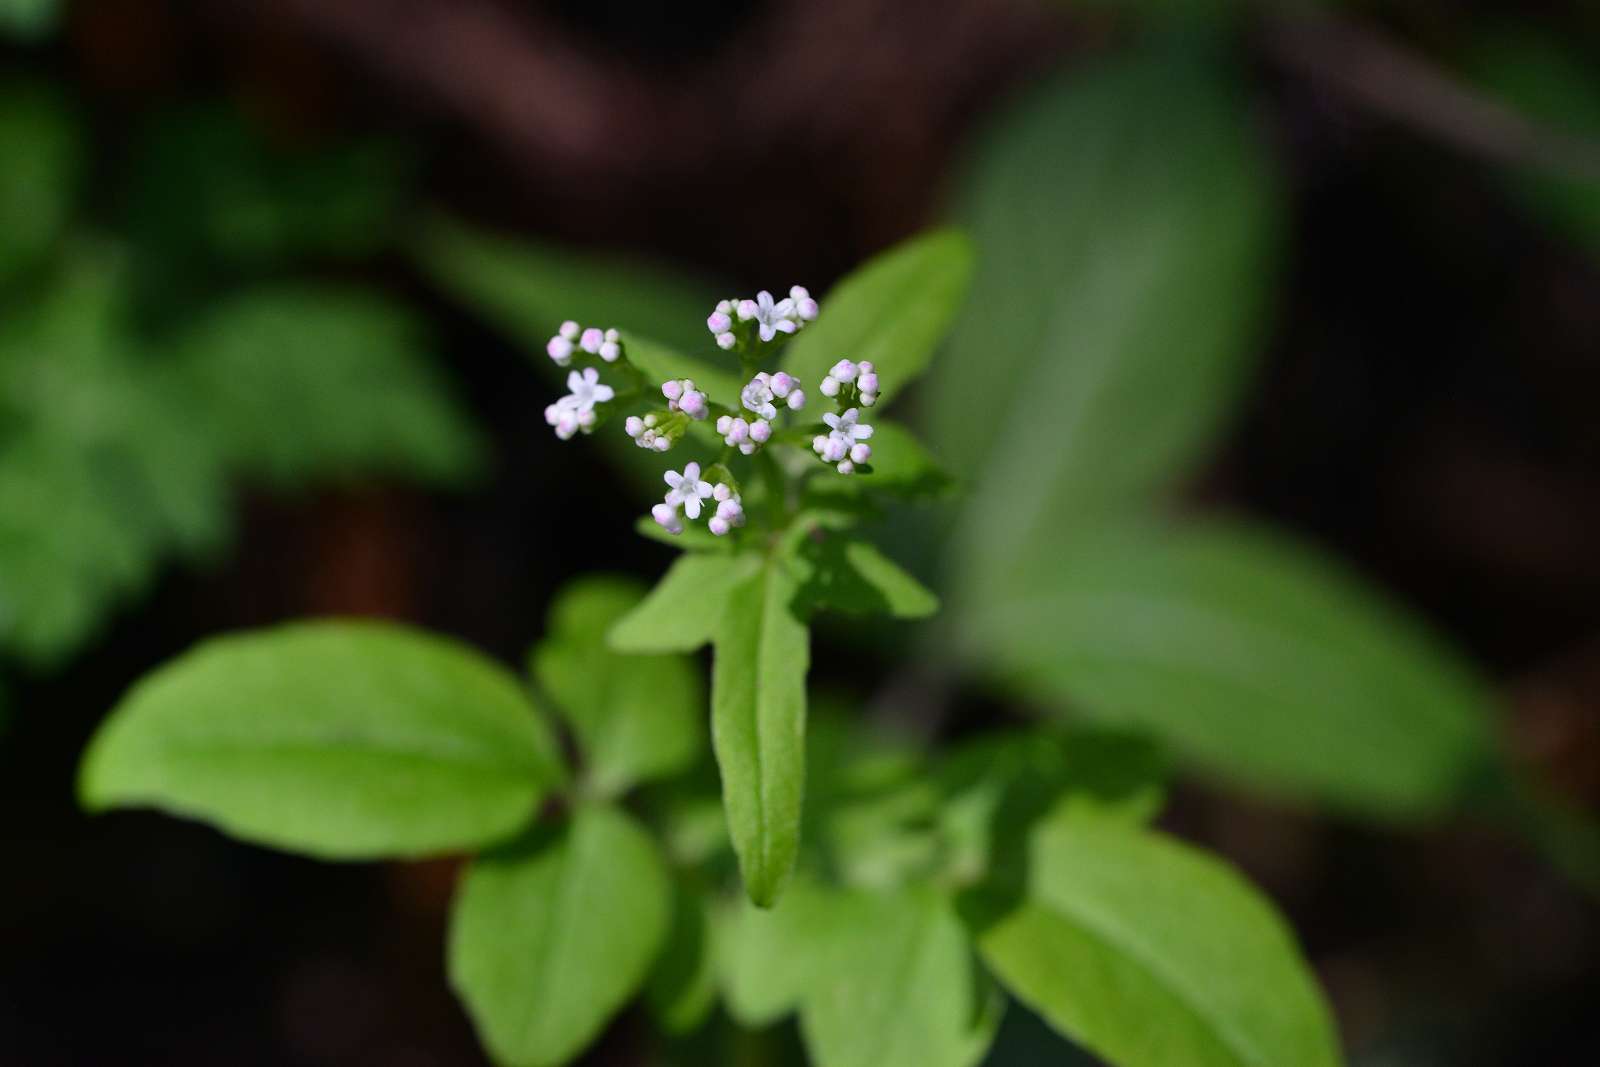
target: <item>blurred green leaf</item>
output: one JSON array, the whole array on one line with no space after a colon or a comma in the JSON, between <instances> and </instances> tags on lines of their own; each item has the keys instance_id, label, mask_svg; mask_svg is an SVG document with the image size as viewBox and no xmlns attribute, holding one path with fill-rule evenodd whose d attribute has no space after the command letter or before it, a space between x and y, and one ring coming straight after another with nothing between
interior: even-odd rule
<instances>
[{"instance_id":1,"label":"blurred green leaf","mask_svg":"<svg viewBox=\"0 0 1600 1067\"><path fill-rule=\"evenodd\" d=\"M550 1067L567 1062L598 1036L609 1019L638 991L668 931L671 887L651 837L623 812L607 806L579 805L565 825L541 828L517 843L477 857L464 878L453 912L449 949L450 978L495 1059L512 1067Z\"/></svg>"},{"instance_id":2,"label":"blurred green leaf","mask_svg":"<svg viewBox=\"0 0 1600 1067\"><path fill-rule=\"evenodd\" d=\"M1591 158L1600 158L1593 147L1600 144L1600 75L1590 57L1563 41L1545 37L1526 27L1501 27L1481 39L1472 62L1481 83L1524 116L1555 134L1587 141ZM1513 175L1515 189L1534 214L1595 252L1600 253L1600 180L1563 177L1529 167Z\"/></svg>"},{"instance_id":3,"label":"blurred green leaf","mask_svg":"<svg viewBox=\"0 0 1600 1067\"><path fill-rule=\"evenodd\" d=\"M1196 1067L1330 1067L1342 1062L1329 1012L1290 931L1270 904L1221 861L1164 836L1081 810L1055 817L1036 828L1023 898L993 911L981 906L968 909L984 959L1005 987L1065 1034L1118 1067L1167 1067L1179 1063Z\"/></svg>"},{"instance_id":4,"label":"blurred green leaf","mask_svg":"<svg viewBox=\"0 0 1600 1067\"><path fill-rule=\"evenodd\" d=\"M549 363L544 346L563 321L573 319L585 326L614 327L660 341L669 350L691 352L715 350L704 322L718 300L727 296L720 288L675 270L528 241L498 237L440 217L423 226L413 248L424 269L446 290L518 341L538 362Z\"/></svg>"},{"instance_id":5,"label":"blurred green leaf","mask_svg":"<svg viewBox=\"0 0 1600 1067\"><path fill-rule=\"evenodd\" d=\"M847 478L815 477L807 485L808 493L816 500L846 499L879 492L907 500L932 499L947 495L955 486L955 482L913 433L897 423L874 420L873 453L869 470L858 470L856 475Z\"/></svg>"},{"instance_id":6,"label":"blurred green leaf","mask_svg":"<svg viewBox=\"0 0 1600 1067\"><path fill-rule=\"evenodd\" d=\"M701 675L687 657L625 655L609 650L604 639L609 627L639 603L645 591L638 583L621 578L589 577L567 586L552 609L548 635L531 653L531 673L575 732L588 780L601 795L614 796L642 781L671 776L691 765L700 753L705 699Z\"/></svg>"},{"instance_id":7,"label":"blurred green leaf","mask_svg":"<svg viewBox=\"0 0 1600 1067\"><path fill-rule=\"evenodd\" d=\"M472 428L449 399L443 383L423 354L420 324L396 304L362 291L304 285L278 285L253 288L218 304L182 333L176 344L178 358L184 361L195 398L191 418L211 420L208 428L242 473L297 487L310 480L402 473L439 483L454 483L473 471L481 460L481 445Z\"/></svg>"},{"instance_id":8,"label":"blurred green leaf","mask_svg":"<svg viewBox=\"0 0 1600 1067\"><path fill-rule=\"evenodd\" d=\"M971 299L927 385L932 443L972 488L951 563L957 591L977 596L1029 539L1072 527L1097 510L1142 500L1195 465L1239 398L1253 362L1280 214L1279 190L1238 94L1208 57L1169 48L1072 71L1042 86L1014 107L980 144L959 212L979 252Z\"/></svg>"},{"instance_id":9,"label":"blurred green leaf","mask_svg":"<svg viewBox=\"0 0 1600 1067\"><path fill-rule=\"evenodd\" d=\"M712 923L707 900L679 884L673 895L673 917L667 939L646 984L646 1000L658 1025L669 1034L681 1035L699 1029L717 1004L717 977Z\"/></svg>"},{"instance_id":10,"label":"blurred green leaf","mask_svg":"<svg viewBox=\"0 0 1600 1067\"><path fill-rule=\"evenodd\" d=\"M257 273L302 258L356 259L374 254L391 240L394 222L411 183L412 164L398 144L371 142L294 147L272 145L233 108L204 106L164 114L143 128L135 149L127 199L127 225L140 264L134 282L142 296L180 305L207 296L228 274Z\"/></svg>"},{"instance_id":11,"label":"blurred green leaf","mask_svg":"<svg viewBox=\"0 0 1600 1067\"><path fill-rule=\"evenodd\" d=\"M923 372L960 308L972 271L972 245L964 235L954 230L940 230L915 237L875 257L840 281L821 302L822 314L789 344L783 368L801 380L807 390L813 390L834 364L843 358L872 361L882 381L881 407Z\"/></svg>"},{"instance_id":12,"label":"blurred green leaf","mask_svg":"<svg viewBox=\"0 0 1600 1067\"><path fill-rule=\"evenodd\" d=\"M721 777L729 829L747 893L758 906L771 907L790 878L798 853L805 784L806 676L809 664L809 631L795 612L796 581L779 560L767 560L758 572L735 583L715 631L712 685L712 739Z\"/></svg>"},{"instance_id":13,"label":"blurred green leaf","mask_svg":"<svg viewBox=\"0 0 1600 1067\"><path fill-rule=\"evenodd\" d=\"M0 309L0 644L38 665L53 664L91 634L105 613L148 581L161 557L171 550L194 552L215 546L226 528L223 456L194 434L193 412L175 369L138 351L127 330L120 263L102 250L77 249L61 273L24 305Z\"/></svg>"},{"instance_id":14,"label":"blurred green leaf","mask_svg":"<svg viewBox=\"0 0 1600 1067\"><path fill-rule=\"evenodd\" d=\"M882 615L913 620L927 617L938 611L938 598L871 543L846 533L828 533L817 539L808 538L800 543L796 558L802 565L804 575L798 596L802 614L820 610L834 610L857 615Z\"/></svg>"},{"instance_id":15,"label":"blurred green leaf","mask_svg":"<svg viewBox=\"0 0 1600 1067\"><path fill-rule=\"evenodd\" d=\"M209 822L238 838L320 857L340 859L419 855L484 846L513 834L532 818L541 795L563 778L556 746L513 675L471 650L441 638L389 624L350 621L300 624L207 641L144 679L127 694L94 738L82 762L81 801L89 810L148 806Z\"/></svg>"},{"instance_id":16,"label":"blurred green leaf","mask_svg":"<svg viewBox=\"0 0 1600 1067\"><path fill-rule=\"evenodd\" d=\"M686 356L658 342L649 340L629 330L623 337L628 360L642 371L652 387L668 380L689 378L710 395L730 399L738 397L743 384L732 368L717 367L704 360ZM653 407L663 403L659 392L653 389L647 390L647 399Z\"/></svg>"},{"instance_id":17,"label":"blurred green leaf","mask_svg":"<svg viewBox=\"0 0 1600 1067\"><path fill-rule=\"evenodd\" d=\"M1279 536L1241 525L1215 522L1168 533L1124 525L1033 545L992 592L989 608L965 618L972 659L1032 698L1115 725L1152 731L1197 765L1232 781L1362 814L1395 818L1427 817L1447 809L1493 760L1486 688L1469 666L1418 624L1327 560Z\"/></svg>"},{"instance_id":18,"label":"blurred green leaf","mask_svg":"<svg viewBox=\"0 0 1600 1067\"><path fill-rule=\"evenodd\" d=\"M0 84L0 160L5 160L0 172L0 285L40 262L68 222L78 190L85 155L80 132L65 104L51 91L39 85L9 81ZM20 0L0 0L0 28L4 27L7 15L20 20L31 10ZM49 5L35 4L31 6L41 12Z\"/></svg>"},{"instance_id":19,"label":"blurred green leaf","mask_svg":"<svg viewBox=\"0 0 1600 1067\"><path fill-rule=\"evenodd\" d=\"M60 0L0 0L0 36L8 36L26 43L39 42L57 30L61 16ZM11 160L15 158L0 152L0 158ZM5 228L0 226L0 232L10 232Z\"/></svg>"},{"instance_id":20,"label":"blurred green leaf","mask_svg":"<svg viewBox=\"0 0 1600 1067\"><path fill-rule=\"evenodd\" d=\"M802 1003L800 1026L816 1067L969 1067L981 1060L996 1032L1005 1001L978 973L967 934L948 898L935 890L925 888L888 893L857 893L848 903L842 935L854 951L834 958L841 966L808 992Z\"/></svg>"},{"instance_id":21,"label":"blurred green leaf","mask_svg":"<svg viewBox=\"0 0 1600 1067\"><path fill-rule=\"evenodd\" d=\"M757 564L753 557L703 553L686 553L675 560L661 580L639 604L620 619L608 630L607 641L613 650L630 653L692 652L713 640L725 606L736 585L755 571Z\"/></svg>"},{"instance_id":22,"label":"blurred green leaf","mask_svg":"<svg viewBox=\"0 0 1600 1067\"><path fill-rule=\"evenodd\" d=\"M719 978L730 1015L741 1025L752 1028L768 1026L796 1010L806 992L822 982L824 975L838 966L831 957L853 951L840 931L846 913L837 903L840 893L804 877L798 877L772 908L759 908L743 897L727 903L715 924Z\"/></svg>"}]
</instances>

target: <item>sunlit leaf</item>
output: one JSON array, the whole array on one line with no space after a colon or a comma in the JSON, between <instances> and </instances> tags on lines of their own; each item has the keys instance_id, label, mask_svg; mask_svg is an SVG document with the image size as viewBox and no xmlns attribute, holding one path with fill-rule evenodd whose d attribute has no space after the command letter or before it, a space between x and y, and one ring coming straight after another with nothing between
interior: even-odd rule
<instances>
[{"instance_id":1,"label":"sunlit leaf","mask_svg":"<svg viewBox=\"0 0 1600 1067\"><path fill-rule=\"evenodd\" d=\"M801 1004L801 1028L813 1062L820 1067L970 1067L982 1059L998 1027L1004 1000L976 971L970 940L949 899L936 890L921 888L890 893L854 893L841 906L847 910L843 935L854 951L835 958L836 969L808 992Z\"/></svg>"},{"instance_id":2,"label":"sunlit leaf","mask_svg":"<svg viewBox=\"0 0 1600 1067\"><path fill-rule=\"evenodd\" d=\"M539 798L562 778L557 748L513 675L473 651L441 638L383 623L349 621L298 624L205 642L141 681L127 694L95 737L82 762L79 793L89 810L149 806L211 823L241 839L328 858L411 856L478 847L506 838L529 822Z\"/></svg>"},{"instance_id":3,"label":"sunlit leaf","mask_svg":"<svg viewBox=\"0 0 1600 1067\"><path fill-rule=\"evenodd\" d=\"M704 689L699 669L685 656L627 655L612 651L606 644L607 629L641 601L645 589L633 580L593 576L568 586L552 609L548 634L530 655L533 677L575 732L587 779L600 795L615 795L642 781L673 775L693 763L701 750L705 709Z\"/></svg>"},{"instance_id":4,"label":"sunlit leaf","mask_svg":"<svg viewBox=\"0 0 1600 1067\"><path fill-rule=\"evenodd\" d=\"M1278 1067L1332 1067L1342 1062L1328 1009L1289 929L1270 904L1222 862L1173 839L1080 810L1043 822L1034 834L1026 882L1017 898L976 903L968 910L984 960L1007 989L1067 1035L1116 1067Z\"/></svg>"},{"instance_id":5,"label":"sunlit leaf","mask_svg":"<svg viewBox=\"0 0 1600 1067\"><path fill-rule=\"evenodd\" d=\"M963 302L972 269L972 245L962 233L942 229L913 238L877 256L840 281L821 302L822 314L788 345L783 368L801 380L808 392L813 390L839 359L872 362L882 382L880 406L921 375Z\"/></svg>"},{"instance_id":6,"label":"sunlit leaf","mask_svg":"<svg viewBox=\"0 0 1600 1067\"><path fill-rule=\"evenodd\" d=\"M799 847L801 813L805 787L805 682L809 661L809 631L795 612L796 579L777 561L768 561L754 574L734 584L715 632L712 683L712 739L721 777L729 828L747 893L758 906L770 906L778 899L793 870Z\"/></svg>"},{"instance_id":7,"label":"sunlit leaf","mask_svg":"<svg viewBox=\"0 0 1600 1067\"><path fill-rule=\"evenodd\" d=\"M989 600L991 607L967 619L974 661L1041 703L1111 724L1153 732L1189 761L1228 780L1365 814L1400 818L1432 815L1450 806L1492 763L1488 692L1479 676L1432 634L1326 559L1275 534L1219 521L1166 533L1125 525L1033 546Z\"/></svg>"},{"instance_id":8,"label":"sunlit leaf","mask_svg":"<svg viewBox=\"0 0 1600 1067\"><path fill-rule=\"evenodd\" d=\"M687 553L677 559L647 596L608 630L607 641L618 652L641 653L692 652L713 640L728 599L737 584L753 572L757 565L750 557L703 553Z\"/></svg>"},{"instance_id":9,"label":"sunlit leaf","mask_svg":"<svg viewBox=\"0 0 1600 1067\"><path fill-rule=\"evenodd\" d=\"M576 807L568 823L536 830L518 842L476 858L464 878L453 913L449 949L449 976L496 1060L512 1067L553 1067L571 1060L598 1035L606 1023L640 988L668 930L670 885L652 839L629 817L615 808L587 804Z\"/></svg>"}]
</instances>

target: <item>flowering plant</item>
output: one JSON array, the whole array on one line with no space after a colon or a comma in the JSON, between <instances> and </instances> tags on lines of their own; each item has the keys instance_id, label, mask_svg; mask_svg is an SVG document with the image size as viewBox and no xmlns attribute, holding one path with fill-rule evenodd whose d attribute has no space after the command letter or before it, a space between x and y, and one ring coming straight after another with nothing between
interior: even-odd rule
<instances>
[{"instance_id":1,"label":"flowering plant","mask_svg":"<svg viewBox=\"0 0 1600 1067\"><path fill-rule=\"evenodd\" d=\"M1164 766L1148 742L1111 732L1003 731L937 751L879 733L832 709L807 713L812 621L824 611L908 619L932 615L939 600L864 534L869 520L902 501L942 495L952 484L908 430L878 415L927 364L965 294L972 253L959 233L924 235L867 264L817 303L804 288L718 303L708 315L708 359L695 358L623 329L564 323L544 347L569 389L543 413L559 439L595 434L614 421L647 457L675 451L641 533L684 550L652 590L605 575L579 579L559 597L529 662L532 686L460 644L387 623L321 620L209 641L138 683L100 730L85 756L79 789L86 807L152 806L207 821L247 841L341 861L475 851L455 898L448 951L450 978L498 1062L539 1067L571 1061L637 996L667 1035L707 1029L719 1002L738 1026L759 1029L795 1013L810 1059L823 1067L973 1067L993 1042L1009 996L1031 1006L1058 1030L1119 1065L1336 1064L1338 1053L1327 1011L1298 951L1271 908L1225 865L1146 826L1161 804ZM717 774L703 775L705 692L693 653L712 646L708 729Z\"/></svg>"}]
</instances>

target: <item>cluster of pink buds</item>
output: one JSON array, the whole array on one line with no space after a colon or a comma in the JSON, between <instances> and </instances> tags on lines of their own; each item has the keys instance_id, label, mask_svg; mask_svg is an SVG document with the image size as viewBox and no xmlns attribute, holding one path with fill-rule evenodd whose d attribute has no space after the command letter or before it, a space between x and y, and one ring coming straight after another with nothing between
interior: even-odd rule
<instances>
[{"instance_id":1,"label":"cluster of pink buds","mask_svg":"<svg viewBox=\"0 0 1600 1067\"><path fill-rule=\"evenodd\" d=\"M872 426L859 422L860 413L858 408L849 408L841 414L825 413L823 418L830 431L826 434L813 437L812 450L826 462L834 464L840 474L852 474L858 465L868 462L872 454L872 447L865 442L873 436L874 430Z\"/></svg>"},{"instance_id":2,"label":"cluster of pink buds","mask_svg":"<svg viewBox=\"0 0 1600 1067\"><path fill-rule=\"evenodd\" d=\"M574 321L568 320L562 324L557 334L547 342L546 352L558 366L567 367L578 350L597 356L606 363L615 363L622 353L619 331L613 328L604 330L594 327L583 329Z\"/></svg>"},{"instance_id":3,"label":"cluster of pink buds","mask_svg":"<svg viewBox=\"0 0 1600 1067\"><path fill-rule=\"evenodd\" d=\"M879 387L878 377L871 361L856 363L849 360L839 360L823 380L819 388L824 395L838 400L842 405L868 407L874 406L878 399Z\"/></svg>"}]
</instances>

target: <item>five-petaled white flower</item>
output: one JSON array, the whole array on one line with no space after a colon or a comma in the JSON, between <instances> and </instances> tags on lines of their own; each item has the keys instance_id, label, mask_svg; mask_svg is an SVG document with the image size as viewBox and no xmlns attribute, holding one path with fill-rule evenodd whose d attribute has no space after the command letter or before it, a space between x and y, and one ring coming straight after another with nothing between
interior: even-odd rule
<instances>
[{"instance_id":1,"label":"five-petaled white flower","mask_svg":"<svg viewBox=\"0 0 1600 1067\"><path fill-rule=\"evenodd\" d=\"M770 292L762 289L754 300L744 300L738 305L737 312L740 319L746 321L753 319L757 322L760 341L771 342L778 333L792 334L799 329L798 314L795 300L791 297L776 302Z\"/></svg>"},{"instance_id":2,"label":"five-petaled white flower","mask_svg":"<svg viewBox=\"0 0 1600 1067\"><path fill-rule=\"evenodd\" d=\"M567 384L570 394L557 401L558 405L567 407L581 414L592 411L597 403L607 403L615 397L614 388L599 382L598 371L593 367L569 373Z\"/></svg>"},{"instance_id":3,"label":"five-petaled white flower","mask_svg":"<svg viewBox=\"0 0 1600 1067\"><path fill-rule=\"evenodd\" d=\"M666 504L675 508L681 505L686 515L691 519L699 518L703 500L712 497L714 489L713 484L701 480L699 463L689 462L681 472L666 471L663 478L670 489L664 499Z\"/></svg>"},{"instance_id":4,"label":"five-petaled white flower","mask_svg":"<svg viewBox=\"0 0 1600 1067\"><path fill-rule=\"evenodd\" d=\"M836 464L840 474L849 474L853 472L856 465L867 462L872 453L871 446L864 442L873 436L873 427L859 422L859 408L850 408L842 414L825 413L823 417L831 431L826 435L818 435L813 440L813 450L825 461Z\"/></svg>"}]
</instances>

